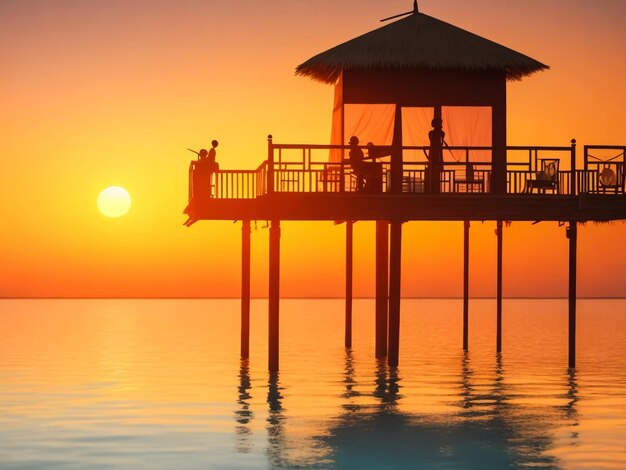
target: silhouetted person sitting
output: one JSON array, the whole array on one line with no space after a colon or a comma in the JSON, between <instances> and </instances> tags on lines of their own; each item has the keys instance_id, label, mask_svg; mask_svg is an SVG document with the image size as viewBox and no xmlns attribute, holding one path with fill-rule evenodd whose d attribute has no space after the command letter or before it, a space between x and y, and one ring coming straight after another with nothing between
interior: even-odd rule
<instances>
[{"instance_id":1,"label":"silhouetted person sitting","mask_svg":"<svg viewBox=\"0 0 626 470\"><path fill-rule=\"evenodd\" d=\"M358 137L352 136L349 142L350 148L349 155L350 165L357 180L356 191L380 192L382 185L382 166L376 163L368 163L364 161L365 157L362 149L358 147L359 141Z\"/></svg>"},{"instance_id":2,"label":"silhouetted person sitting","mask_svg":"<svg viewBox=\"0 0 626 470\"><path fill-rule=\"evenodd\" d=\"M353 173L356 177L356 191L358 192L363 190L365 186L365 177L366 169L364 161L364 152L358 147L359 141L358 137L352 136L349 141L350 149L349 154L349 158Z\"/></svg>"},{"instance_id":3,"label":"silhouetted person sitting","mask_svg":"<svg viewBox=\"0 0 626 470\"><path fill-rule=\"evenodd\" d=\"M433 129L428 134L430 143L428 157L429 163L426 180L427 192L436 193L440 193L440 187L441 175L443 168L443 149L445 133L442 129L442 119L436 118L432 120Z\"/></svg>"},{"instance_id":4,"label":"silhouetted person sitting","mask_svg":"<svg viewBox=\"0 0 626 470\"><path fill-rule=\"evenodd\" d=\"M207 177L208 150L202 148L197 154L198 158L193 167L193 200L199 200L209 198L211 193L210 183Z\"/></svg>"}]
</instances>

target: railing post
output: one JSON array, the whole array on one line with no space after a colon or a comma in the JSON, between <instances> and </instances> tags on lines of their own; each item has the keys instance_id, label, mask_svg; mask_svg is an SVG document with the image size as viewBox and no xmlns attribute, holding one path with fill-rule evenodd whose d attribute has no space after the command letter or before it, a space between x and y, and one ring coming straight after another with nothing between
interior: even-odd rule
<instances>
[{"instance_id":1,"label":"railing post","mask_svg":"<svg viewBox=\"0 0 626 470\"><path fill-rule=\"evenodd\" d=\"M273 138L271 134L268 137L268 160L267 158L268 163L267 182L267 194L272 194L274 191L274 155Z\"/></svg>"},{"instance_id":2,"label":"railing post","mask_svg":"<svg viewBox=\"0 0 626 470\"><path fill-rule=\"evenodd\" d=\"M396 105L392 145L393 147L391 155L391 193L401 193L403 188L403 160L402 137L402 106L398 103Z\"/></svg>"},{"instance_id":3,"label":"railing post","mask_svg":"<svg viewBox=\"0 0 626 470\"><path fill-rule=\"evenodd\" d=\"M340 170L340 185L339 190L341 193L345 192L345 173L344 156L345 152L343 148L341 149Z\"/></svg>"},{"instance_id":4,"label":"railing post","mask_svg":"<svg viewBox=\"0 0 626 470\"><path fill-rule=\"evenodd\" d=\"M577 194L576 173L576 139L571 139L571 171L570 194L572 196Z\"/></svg>"}]
</instances>

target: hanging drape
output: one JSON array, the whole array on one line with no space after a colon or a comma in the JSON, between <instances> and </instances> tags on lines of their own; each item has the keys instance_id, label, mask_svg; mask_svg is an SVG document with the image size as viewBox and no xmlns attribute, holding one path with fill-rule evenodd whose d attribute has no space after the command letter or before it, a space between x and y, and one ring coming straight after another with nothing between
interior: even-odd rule
<instances>
[{"instance_id":1,"label":"hanging drape","mask_svg":"<svg viewBox=\"0 0 626 470\"><path fill-rule=\"evenodd\" d=\"M491 107L453 107L443 106L442 111L443 130L446 134L445 141L450 146L492 147L492 118ZM470 154L470 161L479 162L486 162L491 161L491 151L472 151ZM444 160L451 161L465 161L465 151L444 152Z\"/></svg>"},{"instance_id":2,"label":"hanging drape","mask_svg":"<svg viewBox=\"0 0 626 470\"><path fill-rule=\"evenodd\" d=\"M376 145L392 145L396 104L343 104L341 77L336 84L331 136L331 145L347 145L351 136L358 136L361 146L371 142ZM490 107L443 106L442 111L443 129L446 135L446 143L450 146L492 147L492 112ZM429 146L428 132L432 129L432 122L434 115L434 107L402 107L402 146ZM471 151L470 162L491 162L491 151ZM444 151L444 161L465 161L466 156L465 151ZM406 150L403 155L404 161L425 161L426 157L422 151L414 151ZM346 157L341 151L331 151L329 160L335 163Z\"/></svg>"}]
</instances>

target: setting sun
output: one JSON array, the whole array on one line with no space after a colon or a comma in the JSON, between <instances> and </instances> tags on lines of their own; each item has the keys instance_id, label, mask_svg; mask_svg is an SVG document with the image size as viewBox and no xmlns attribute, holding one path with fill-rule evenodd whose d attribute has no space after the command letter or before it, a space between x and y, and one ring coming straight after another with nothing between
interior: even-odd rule
<instances>
[{"instance_id":1,"label":"setting sun","mask_svg":"<svg viewBox=\"0 0 626 470\"><path fill-rule=\"evenodd\" d=\"M115 186L111 186L101 191L97 200L97 205L100 212L107 217L115 218L120 217L128 213L131 205L131 197L127 190L121 187Z\"/></svg>"}]
</instances>

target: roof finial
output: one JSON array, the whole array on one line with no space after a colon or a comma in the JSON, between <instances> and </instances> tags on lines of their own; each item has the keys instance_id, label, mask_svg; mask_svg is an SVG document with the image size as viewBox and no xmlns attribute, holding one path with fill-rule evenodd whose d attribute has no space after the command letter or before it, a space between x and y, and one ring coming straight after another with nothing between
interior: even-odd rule
<instances>
[{"instance_id":1,"label":"roof finial","mask_svg":"<svg viewBox=\"0 0 626 470\"><path fill-rule=\"evenodd\" d=\"M411 11L399 14L386 18L379 20L383 22L393 19L419 13L418 2L417 0L413 0L413 10Z\"/></svg>"}]
</instances>

